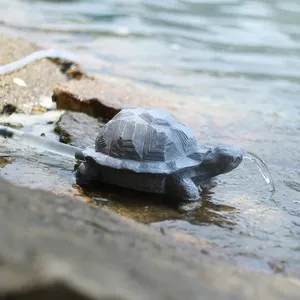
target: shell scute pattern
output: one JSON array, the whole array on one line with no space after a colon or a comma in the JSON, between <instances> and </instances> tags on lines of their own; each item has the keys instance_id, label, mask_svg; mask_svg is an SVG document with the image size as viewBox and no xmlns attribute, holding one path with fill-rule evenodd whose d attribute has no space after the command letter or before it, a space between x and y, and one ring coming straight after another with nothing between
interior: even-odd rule
<instances>
[{"instance_id":1,"label":"shell scute pattern","mask_svg":"<svg viewBox=\"0 0 300 300\"><path fill-rule=\"evenodd\" d=\"M115 168L132 170L138 172L149 172L168 173L173 172L186 165L191 166L199 164L199 159L195 160L189 157L192 153L197 152L198 146L197 142L194 137L191 130L168 113L157 109L146 109L124 109L108 122L100 132L96 140L95 149L99 154L98 160L108 166Z\"/></svg>"},{"instance_id":2,"label":"shell scute pattern","mask_svg":"<svg viewBox=\"0 0 300 300\"><path fill-rule=\"evenodd\" d=\"M135 129L133 133L132 142L134 146L136 151L141 159L141 161L143 157L144 145L147 133L148 127L143 124L137 123L135 123Z\"/></svg>"}]
</instances>

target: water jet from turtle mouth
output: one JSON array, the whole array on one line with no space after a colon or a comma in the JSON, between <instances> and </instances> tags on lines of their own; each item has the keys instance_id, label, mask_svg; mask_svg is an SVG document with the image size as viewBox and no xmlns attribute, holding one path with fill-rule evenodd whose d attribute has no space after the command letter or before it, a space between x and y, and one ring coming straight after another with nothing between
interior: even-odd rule
<instances>
[{"instance_id":1,"label":"water jet from turtle mouth","mask_svg":"<svg viewBox=\"0 0 300 300\"><path fill-rule=\"evenodd\" d=\"M270 192L275 192L275 185L270 172L266 164L260 157L255 154L251 152L244 152L246 153L242 156L247 159L248 159L254 163L257 167L265 180L269 186Z\"/></svg>"}]
</instances>

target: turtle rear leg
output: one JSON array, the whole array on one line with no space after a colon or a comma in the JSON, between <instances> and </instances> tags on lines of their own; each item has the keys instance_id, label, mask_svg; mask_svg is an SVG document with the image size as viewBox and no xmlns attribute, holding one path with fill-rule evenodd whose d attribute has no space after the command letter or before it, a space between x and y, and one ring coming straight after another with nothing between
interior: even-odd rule
<instances>
[{"instance_id":1,"label":"turtle rear leg","mask_svg":"<svg viewBox=\"0 0 300 300\"><path fill-rule=\"evenodd\" d=\"M191 179L192 178L183 178L179 176L173 176L168 185L168 189L167 194L178 199L185 201L196 201L200 199L200 194L197 187Z\"/></svg>"},{"instance_id":2,"label":"turtle rear leg","mask_svg":"<svg viewBox=\"0 0 300 300\"><path fill-rule=\"evenodd\" d=\"M100 181L101 179L101 175L99 169L99 168L94 161L94 160L87 157L85 162L81 163L77 170L75 174L76 179L76 183L80 185L87 185L92 183L96 181Z\"/></svg>"}]
</instances>

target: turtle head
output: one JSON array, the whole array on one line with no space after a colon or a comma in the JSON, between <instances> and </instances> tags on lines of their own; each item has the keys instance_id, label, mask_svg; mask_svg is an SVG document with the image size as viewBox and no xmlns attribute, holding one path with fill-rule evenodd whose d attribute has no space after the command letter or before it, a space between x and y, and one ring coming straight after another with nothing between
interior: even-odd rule
<instances>
[{"instance_id":1,"label":"turtle head","mask_svg":"<svg viewBox=\"0 0 300 300\"><path fill-rule=\"evenodd\" d=\"M207 177L212 177L229 172L239 166L243 159L244 152L242 149L229 145L221 145L216 147L209 150L205 156L201 165L201 167L205 169L209 176Z\"/></svg>"}]
</instances>

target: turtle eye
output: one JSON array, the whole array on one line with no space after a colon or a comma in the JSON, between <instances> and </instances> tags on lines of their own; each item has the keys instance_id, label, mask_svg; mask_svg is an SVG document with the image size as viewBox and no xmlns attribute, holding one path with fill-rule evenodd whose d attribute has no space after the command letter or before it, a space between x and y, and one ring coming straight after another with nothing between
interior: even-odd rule
<instances>
[{"instance_id":1,"label":"turtle eye","mask_svg":"<svg viewBox=\"0 0 300 300\"><path fill-rule=\"evenodd\" d=\"M234 160L238 163L240 163L241 162L243 158L240 156L239 156Z\"/></svg>"}]
</instances>

